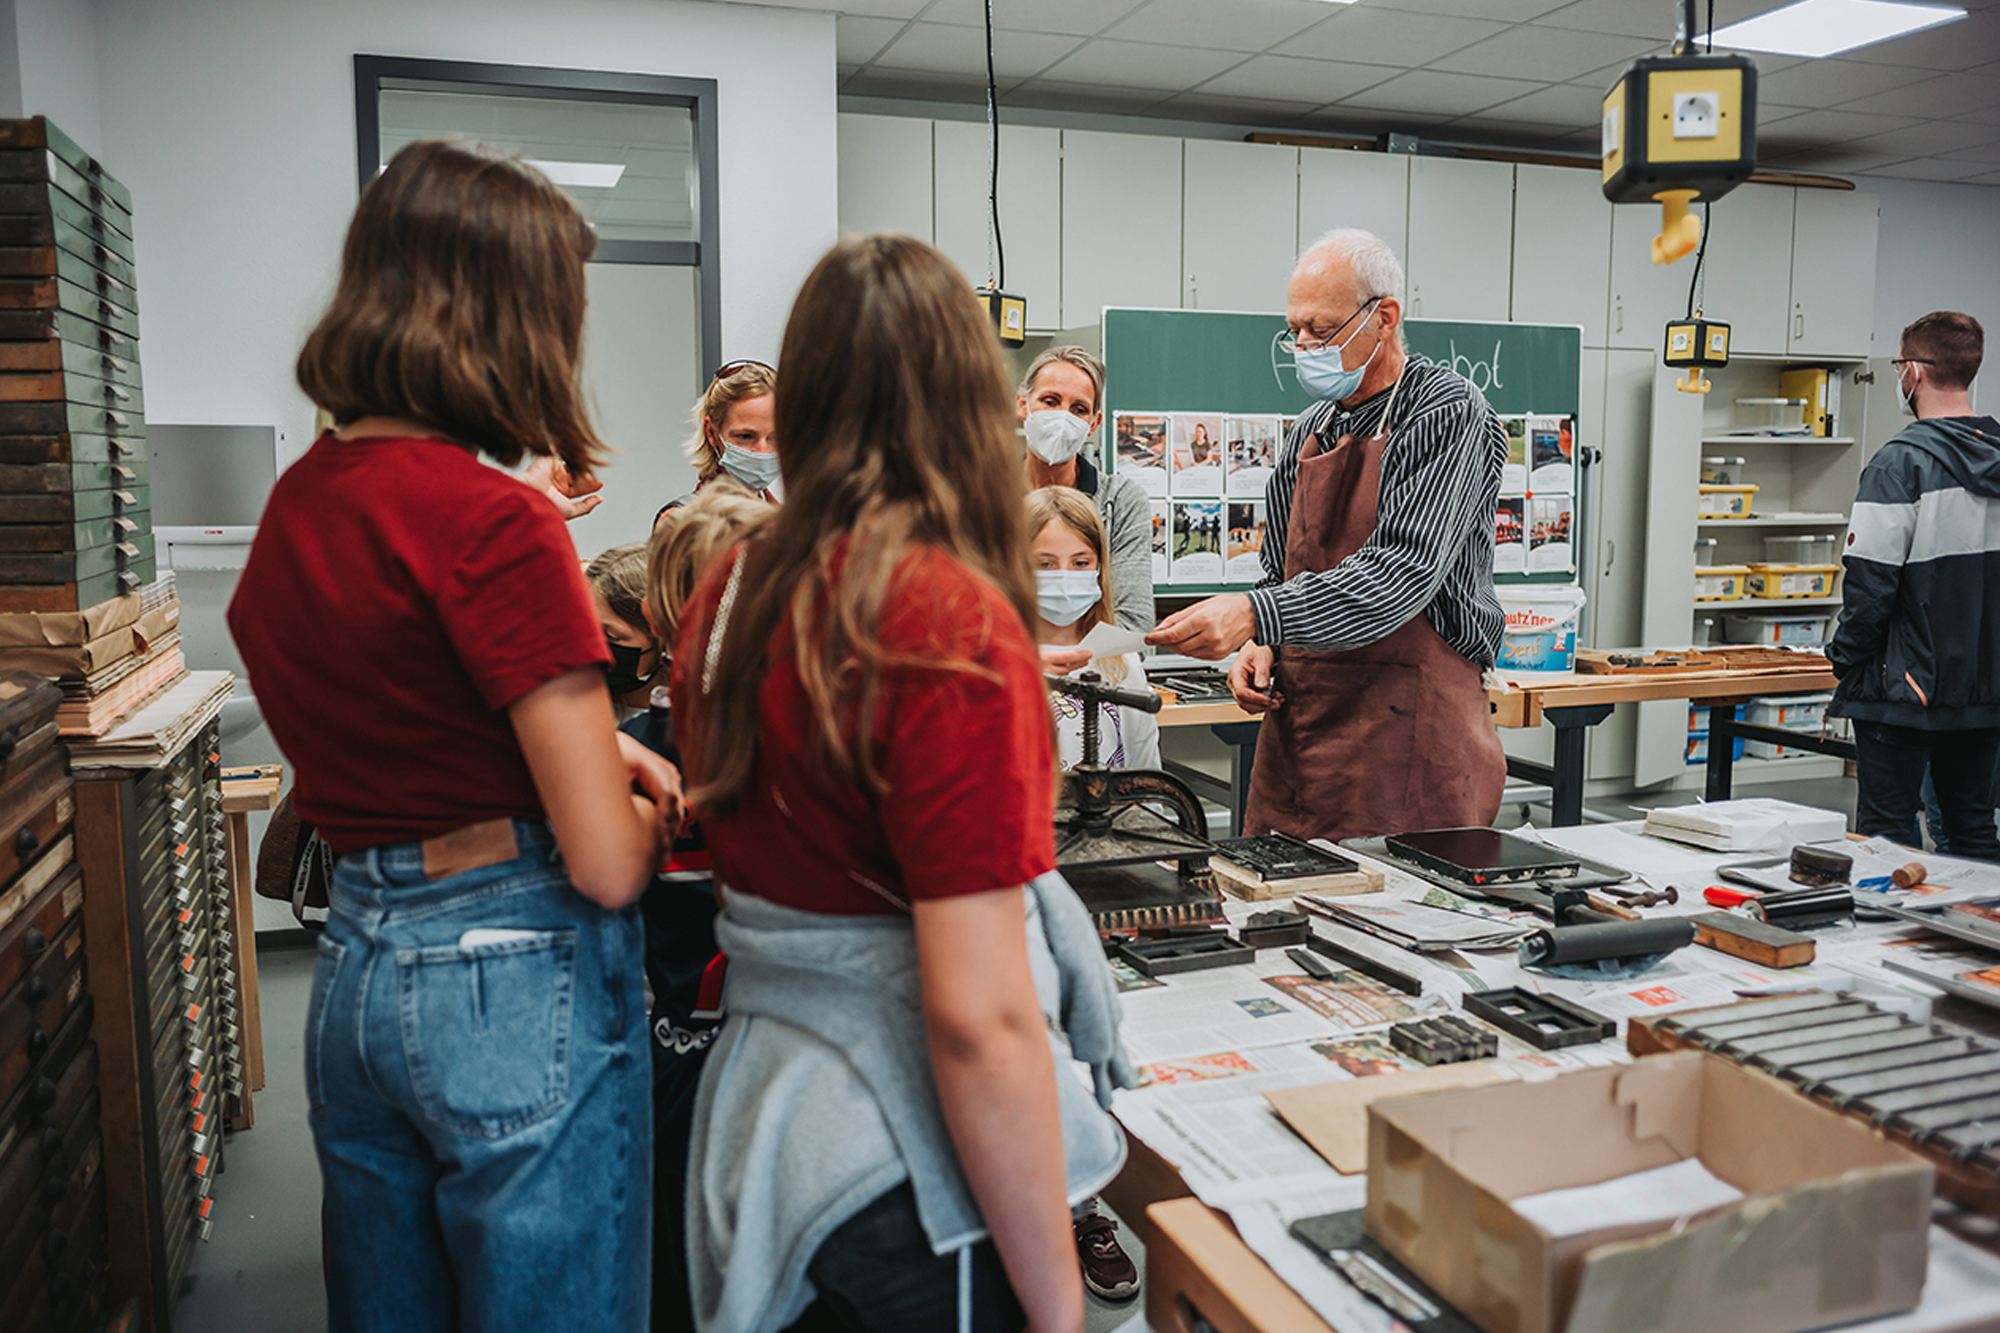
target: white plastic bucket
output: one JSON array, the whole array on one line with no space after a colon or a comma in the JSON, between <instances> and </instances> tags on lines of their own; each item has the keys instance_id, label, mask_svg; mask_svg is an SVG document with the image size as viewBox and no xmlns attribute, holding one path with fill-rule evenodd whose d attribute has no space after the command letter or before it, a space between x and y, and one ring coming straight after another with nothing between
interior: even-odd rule
<instances>
[{"instance_id":1,"label":"white plastic bucket","mask_svg":"<svg viewBox=\"0 0 2000 1333\"><path fill-rule=\"evenodd\" d=\"M1580 588L1568 585L1552 586L1514 585L1497 587L1496 591L1506 622L1497 670L1509 674L1566 675L1574 670L1578 615L1587 598Z\"/></svg>"}]
</instances>

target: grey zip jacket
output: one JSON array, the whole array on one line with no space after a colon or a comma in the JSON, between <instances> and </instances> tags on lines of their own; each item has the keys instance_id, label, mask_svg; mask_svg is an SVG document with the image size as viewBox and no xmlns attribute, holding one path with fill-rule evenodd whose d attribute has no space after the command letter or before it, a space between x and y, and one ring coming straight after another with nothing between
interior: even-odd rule
<instances>
[{"instance_id":1,"label":"grey zip jacket","mask_svg":"<svg viewBox=\"0 0 2000 1333\"><path fill-rule=\"evenodd\" d=\"M766 1333L794 1322L814 1297L806 1267L830 1232L889 1189L908 1179L933 1253L959 1252L963 1284L971 1247L988 1234L949 1137L932 1077L921 1012L914 935L909 917L837 917L802 911L727 889L716 938L729 959L724 998L727 1017L704 1068L695 1111L685 1207L693 1307L702 1333ZM1025 918L1030 966L1056 1058L1069 1203L1095 1195L1124 1165L1125 1138L1107 1111L1114 1088L1135 1086L1138 1079L1118 1037L1120 1001L1095 928L1067 881L1054 871L1027 885ZM1089 1066L1096 1095L1068 1070L1073 1059Z\"/></svg>"},{"instance_id":2,"label":"grey zip jacket","mask_svg":"<svg viewBox=\"0 0 2000 1333\"><path fill-rule=\"evenodd\" d=\"M1989 417L1952 417L1913 422L1887 443L1864 469L1846 547L1842 612L1827 655L1839 680L1830 712L1858 720L1926 730L2000 728L2000 423Z\"/></svg>"}]
</instances>

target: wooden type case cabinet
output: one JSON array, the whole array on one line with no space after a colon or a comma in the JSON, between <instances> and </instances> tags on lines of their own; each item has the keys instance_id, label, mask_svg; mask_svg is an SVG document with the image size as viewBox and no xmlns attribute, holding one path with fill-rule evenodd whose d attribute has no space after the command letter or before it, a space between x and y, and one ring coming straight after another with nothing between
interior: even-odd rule
<instances>
[{"instance_id":1,"label":"wooden type case cabinet","mask_svg":"<svg viewBox=\"0 0 2000 1333\"><path fill-rule=\"evenodd\" d=\"M75 796L66 753L56 740L54 711L61 694L52 683L22 673L0 678L0 905L0 1328L10 1333L50 1333L91 1328L107 1294L108 1243L99 1050L92 1039L94 1014L83 884L73 836Z\"/></svg>"},{"instance_id":2,"label":"wooden type case cabinet","mask_svg":"<svg viewBox=\"0 0 2000 1333\"><path fill-rule=\"evenodd\" d=\"M58 128L41 118L0 121L0 612L77 611L139 588L154 578L156 565L150 518L143 396L138 361L138 318L130 193Z\"/></svg>"},{"instance_id":3,"label":"wooden type case cabinet","mask_svg":"<svg viewBox=\"0 0 2000 1333\"><path fill-rule=\"evenodd\" d=\"M86 911L104 1083L112 1290L120 1297L137 1296L146 1328L165 1333L197 1239L206 1239L230 1099L242 1090L225 827L221 797L218 725L213 720L156 769L82 769L76 785L77 852L88 888Z\"/></svg>"}]
</instances>

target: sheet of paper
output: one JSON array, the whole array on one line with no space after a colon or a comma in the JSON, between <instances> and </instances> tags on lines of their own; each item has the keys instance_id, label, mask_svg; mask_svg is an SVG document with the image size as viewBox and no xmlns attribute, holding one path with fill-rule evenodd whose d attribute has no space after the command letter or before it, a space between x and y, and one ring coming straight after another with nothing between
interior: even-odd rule
<instances>
[{"instance_id":1,"label":"sheet of paper","mask_svg":"<svg viewBox=\"0 0 2000 1333\"><path fill-rule=\"evenodd\" d=\"M1742 1191L1713 1175L1699 1158L1688 1158L1674 1164L1611 1179L1597 1184L1544 1192L1514 1199L1511 1206L1516 1213L1558 1238L1603 1228L1682 1219L1707 1210L1732 1204L1744 1198Z\"/></svg>"},{"instance_id":2,"label":"sheet of paper","mask_svg":"<svg viewBox=\"0 0 2000 1333\"><path fill-rule=\"evenodd\" d=\"M1089 650L1095 658L1118 657L1128 653L1140 651L1145 646L1145 636L1140 632L1119 627L1113 624L1100 622L1084 635L1079 646Z\"/></svg>"}]
</instances>

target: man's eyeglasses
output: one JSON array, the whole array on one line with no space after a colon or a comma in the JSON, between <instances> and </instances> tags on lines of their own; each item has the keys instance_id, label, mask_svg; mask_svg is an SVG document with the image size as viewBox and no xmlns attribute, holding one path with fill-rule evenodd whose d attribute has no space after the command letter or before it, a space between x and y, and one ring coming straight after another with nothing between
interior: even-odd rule
<instances>
[{"instance_id":1,"label":"man's eyeglasses","mask_svg":"<svg viewBox=\"0 0 2000 1333\"><path fill-rule=\"evenodd\" d=\"M1911 365L1928 365L1935 364L1934 360L1921 358L1899 358L1891 360L1891 365L1899 369L1904 366Z\"/></svg>"},{"instance_id":2,"label":"man's eyeglasses","mask_svg":"<svg viewBox=\"0 0 2000 1333\"><path fill-rule=\"evenodd\" d=\"M1294 330L1282 335L1278 344L1281 351L1294 355L1301 350L1311 351L1330 344L1351 324L1378 304L1383 298L1378 296L1369 299L1352 315L1324 337L1308 330L1302 335Z\"/></svg>"},{"instance_id":3,"label":"man's eyeglasses","mask_svg":"<svg viewBox=\"0 0 2000 1333\"><path fill-rule=\"evenodd\" d=\"M751 359L743 359L729 362L719 367L711 381L711 386L747 369L759 368L775 374L775 369L762 361Z\"/></svg>"}]
</instances>

